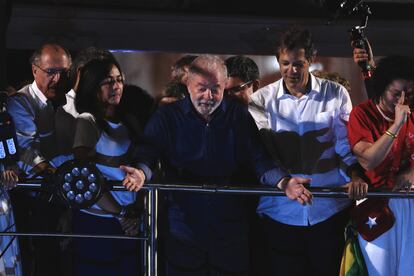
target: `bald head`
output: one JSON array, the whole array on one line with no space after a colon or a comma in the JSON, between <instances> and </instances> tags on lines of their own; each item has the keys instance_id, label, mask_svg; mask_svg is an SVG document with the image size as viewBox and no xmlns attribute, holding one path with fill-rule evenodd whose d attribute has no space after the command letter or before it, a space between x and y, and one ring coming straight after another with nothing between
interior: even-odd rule
<instances>
[{"instance_id":1,"label":"bald head","mask_svg":"<svg viewBox=\"0 0 414 276\"><path fill-rule=\"evenodd\" d=\"M42 58L44 58L44 54L55 54L56 56L60 56L64 59L66 59L70 66L72 61L71 56L68 50L62 46L58 44L46 43L48 44L43 44L40 48L36 49L32 55L29 60L30 64L34 64L39 65L40 62L42 62Z\"/></svg>"},{"instance_id":2,"label":"bald head","mask_svg":"<svg viewBox=\"0 0 414 276\"><path fill-rule=\"evenodd\" d=\"M35 51L30 59L32 66L32 72L37 86L42 93L49 99L55 99L57 95L67 92L67 86L65 82L67 82L67 73L71 64L71 57L69 52L61 46L57 44L45 44Z\"/></svg>"}]
</instances>

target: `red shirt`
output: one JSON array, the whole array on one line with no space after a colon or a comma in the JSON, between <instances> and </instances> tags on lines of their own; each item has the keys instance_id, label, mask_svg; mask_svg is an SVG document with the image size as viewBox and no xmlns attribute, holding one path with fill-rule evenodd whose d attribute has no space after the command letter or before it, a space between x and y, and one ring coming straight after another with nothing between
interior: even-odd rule
<instances>
[{"instance_id":1,"label":"red shirt","mask_svg":"<svg viewBox=\"0 0 414 276\"><path fill-rule=\"evenodd\" d=\"M399 132L397 137L394 142L390 151L383 161L375 168L365 172L372 185L376 188L393 188L395 184L395 176L401 171L409 167L414 165L414 116L412 112L406 122ZM377 109L376 105L372 100L368 100L353 108L348 123L348 136L351 149L360 141L372 143L376 141L388 130L392 123L386 120Z\"/></svg>"}]
</instances>

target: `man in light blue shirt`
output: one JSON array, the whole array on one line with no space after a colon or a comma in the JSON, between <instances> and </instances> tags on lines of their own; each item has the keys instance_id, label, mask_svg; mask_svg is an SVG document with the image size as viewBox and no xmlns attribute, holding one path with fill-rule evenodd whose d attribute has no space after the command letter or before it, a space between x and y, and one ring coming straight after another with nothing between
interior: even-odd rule
<instances>
[{"instance_id":1,"label":"man in light blue shirt","mask_svg":"<svg viewBox=\"0 0 414 276\"><path fill-rule=\"evenodd\" d=\"M57 166L61 165L61 159L56 147L55 124L55 115L54 106L60 105L67 87L67 73L71 63L71 56L68 50L57 44L44 44L34 52L30 60L34 81L20 90L16 94L9 98L8 109L15 123L20 159L18 163L21 170L28 176L45 176L55 172ZM24 232L56 232L58 223L62 213L62 207L57 204L51 203L43 198L42 193L35 194L39 197L34 197L32 193L28 194L22 191L14 201L16 208L16 220L17 228ZM24 274L43 275L61 275L60 262L59 257L63 254L58 239L46 239L32 238L32 244L27 244L25 240L21 240L24 270Z\"/></svg>"},{"instance_id":2,"label":"man in light blue shirt","mask_svg":"<svg viewBox=\"0 0 414 276\"><path fill-rule=\"evenodd\" d=\"M266 143L272 154L276 155L291 175L310 179L310 187L336 187L348 184L351 195L358 197L367 188L367 184L357 176L356 159L351 153L347 138L346 124L352 106L349 95L345 88L334 82L314 77L309 71L309 66L317 54L309 30L291 29L282 35L277 53L282 79L260 89L252 95L249 109L265 138ZM352 203L349 199L319 198L314 199L312 204L306 204L308 189L304 186L296 182L294 178L286 177L282 187L296 186L301 189L301 194L289 198L265 196L261 197L257 211L263 218L263 228L265 232L271 261L269 267L269 275L302 275L311 273L311 275L338 275L344 241L343 233L347 217L347 207ZM349 184L348 174L353 176ZM315 248L319 248L318 254L315 254Z\"/></svg>"}]
</instances>

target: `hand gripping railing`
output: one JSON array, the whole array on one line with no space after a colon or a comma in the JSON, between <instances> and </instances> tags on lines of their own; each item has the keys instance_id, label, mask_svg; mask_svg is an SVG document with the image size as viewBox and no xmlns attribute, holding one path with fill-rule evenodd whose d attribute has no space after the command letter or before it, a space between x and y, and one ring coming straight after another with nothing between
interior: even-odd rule
<instances>
[{"instance_id":1,"label":"hand gripping railing","mask_svg":"<svg viewBox=\"0 0 414 276\"><path fill-rule=\"evenodd\" d=\"M148 191L148 196L146 205L147 213L147 219L148 231L141 237L133 237L101 235L54 234L44 233L20 233L6 232L0 233L0 235L23 236L44 236L63 237L86 238L97 238L136 239L146 241L146 252L145 256L146 264L146 275L151 276L157 275L157 203L158 191L183 191L201 193L213 193L241 195L256 195L279 196L285 196L285 193L273 187L261 186L252 186L234 185L224 186L205 184L162 184L148 183L141 188ZM309 189L314 197L333 198L347 198L348 196L346 189L342 188L311 187ZM367 197L409 198L414 198L414 192L397 192L377 189L371 190L367 193ZM28 180L17 183L17 188L21 189L36 190L42 189L42 185L40 180ZM122 186L120 181L106 181L106 185L110 187L110 190L117 191L126 191L124 186Z\"/></svg>"}]
</instances>

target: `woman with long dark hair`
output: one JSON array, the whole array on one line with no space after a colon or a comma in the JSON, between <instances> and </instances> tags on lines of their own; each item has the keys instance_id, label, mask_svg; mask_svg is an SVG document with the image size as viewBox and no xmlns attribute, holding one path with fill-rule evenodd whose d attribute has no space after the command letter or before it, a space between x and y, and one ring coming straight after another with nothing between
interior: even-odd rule
<instances>
[{"instance_id":1,"label":"woman with long dark hair","mask_svg":"<svg viewBox=\"0 0 414 276\"><path fill-rule=\"evenodd\" d=\"M75 103L77 109L80 114L76 120L76 128L74 142L74 154L76 159L93 161L106 179L122 181L125 177L125 172L119 169L120 165L129 164L130 154L134 149L129 130L123 122L123 115L119 108L119 104L123 93L124 79L119 63L112 59L90 61L82 70L78 91ZM136 242L121 240L84 239L75 241L75 275L138 275L138 248ZM74 232L79 233L123 235L137 236L139 223L137 212L128 212L136 207L136 192L116 192L112 191L105 193L98 203L90 208L74 214Z\"/></svg>"}]
</instances>

